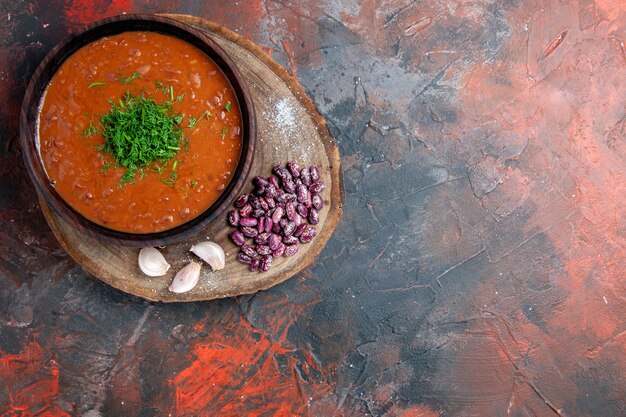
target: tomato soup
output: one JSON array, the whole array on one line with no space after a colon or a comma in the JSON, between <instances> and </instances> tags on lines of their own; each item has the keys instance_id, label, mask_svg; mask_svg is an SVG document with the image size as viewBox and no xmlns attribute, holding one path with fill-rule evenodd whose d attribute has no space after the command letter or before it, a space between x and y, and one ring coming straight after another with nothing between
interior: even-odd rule
<instances>
[{"instance_id":1,"label":"tomato soup","mask_svg":"<svg viewBox=\"0 0 626 417\"><path fill-rule=\"evenodd\" d=\"M194 46L176 38L153 32L126 32L98 40L83 47L65 61L52 79L42 99L38 127L38 147L48 178L65 201L77 211L90 220L105 227L124 232L147 233L166 230L191 220L210 207L229 183L238 163L242 144L241 113L234 93L227 79L214 62ZM160 105L167 105L172 117L177 116L177 129L182 130L181 146L171 147L175 153L172 157L154 161L130 174L104 146L105 142L103 119L115 107L124 112L129 96L131 100L146 99Z\"/></svg>"}]
</instances>

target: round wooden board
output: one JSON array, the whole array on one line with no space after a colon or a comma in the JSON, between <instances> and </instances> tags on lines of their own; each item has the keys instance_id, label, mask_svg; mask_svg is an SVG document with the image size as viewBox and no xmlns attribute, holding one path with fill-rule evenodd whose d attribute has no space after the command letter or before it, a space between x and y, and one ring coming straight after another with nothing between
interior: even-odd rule
<instances>
[{"instance_id":1,"label":"round wooden board","mask_svg":"<svg viewBox=\"0 0 626 417\"><path fill-rule=\"evenodd\" d=\"M249 179L257 175L269 176L273 166L295 160L305 166L317 164L327 188L323 193L324 207L320 213L317 236L311 243L302 245L295 257L275 259L271 269L264 273L254 272L236 260L238 249L227 237L232 228L227 225L225 213L201 233L183 242L165 247L162 252L172 266L167 275L160 277L148 277L141 273L137 265L138 249L103 243L77 231L53 213L40 198L42 210L54 234L66 251L90 274L118 289L153 301L176 302L207 300L252 293L269 288L291 277L309 265L321 251L333 232L341 215L344 198L341 176L339 151L323 119L296 79L253 43L225 28L200 18L183 15L166 15L202 30L230 54L248 84L256 110L258 135L257 149ZM226 266L224 270L214 272L204 263L198 285L189 292L181 294L171 293L168 288L176 272L196 257L188 251L192 245L208 238L220 244L226 253Z\"/></svg>"}]
</instances>

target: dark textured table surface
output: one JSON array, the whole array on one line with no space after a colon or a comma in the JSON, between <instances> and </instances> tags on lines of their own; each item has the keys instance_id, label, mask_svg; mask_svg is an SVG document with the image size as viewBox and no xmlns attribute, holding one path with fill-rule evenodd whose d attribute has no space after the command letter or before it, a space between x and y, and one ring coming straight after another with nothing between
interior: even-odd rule
<instances>
[{"instance_id":1,"label":"dark textured table surface","mask_svg":"<svg viewBox=\"0 0 626 417\"><path fill-rule=\"evenodd\" d=\"M136 0L0 1L0 416L427 416L626 416L626 126L626 3L620 0L466 1L227 2ZM311 267L285 283L255 295L202 303L163 305L126 295L91 278L63 252L47 227L22 164L17 138L20 103L30 76L47 51L71 31L97 19L125 12L184 13L209 18L251 39L296 76L326 119L341 149L346 195L345 213L327 247Z\"/></svg>"}]
</instances>

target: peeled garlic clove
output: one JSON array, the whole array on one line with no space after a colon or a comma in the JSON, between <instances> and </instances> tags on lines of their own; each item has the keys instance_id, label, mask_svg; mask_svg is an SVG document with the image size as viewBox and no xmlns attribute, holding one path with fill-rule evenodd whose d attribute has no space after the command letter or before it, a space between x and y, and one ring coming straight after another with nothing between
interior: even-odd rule
<instances>
[{"instance_id":1,"label":"peeled garlic clove","mask_svg":"<svg viewBox=\"0 0 626 417\"><path fill-rule=\"evenodd\" d=\"M162 254L156 249L152 247L146 247L141 249L138 258L139 269L145 274L149 276L163 276L169 269L171 265L167 262Z\"/></svg>"},{"instance_id":2,"label":"peeled garlic clove","mask_svg":"<svg viewBox=\"0 0 626 417\"><path fill-rule=\"evenodd\" d=\"M192 261L178 272L175 277L169 288L170 291L177 293L183 293L189 291L195 287L199 279L201 266L197 263Z\"/></svg>"},{"instance_id":3,"label":"peeled garlic clove","mask_svg":"<svg viewBox=\"0 0 626 417\"><path fill-rule=\"evenodd\" d=\"M190 251L192 252L209 264L214 271L223 269L225 265L225 254L222 248L217 244L213 242L205 241L191 247Z\"/></svg>"}]
</instances>

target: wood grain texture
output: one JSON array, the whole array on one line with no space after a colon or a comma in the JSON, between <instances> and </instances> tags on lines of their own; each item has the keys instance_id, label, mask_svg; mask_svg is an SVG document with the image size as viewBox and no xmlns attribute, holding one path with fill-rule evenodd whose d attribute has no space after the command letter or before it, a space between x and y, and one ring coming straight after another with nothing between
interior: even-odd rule
<instances>
[{"instance_id":1,"label":"wood grain texture","mask_svg":"<svg viewBox=\"0 0 626 417\"><path fill-rule=\"evenodd\" d=\"M273 166L295 160L306 166L317 164L327 188L323 193L324 207L321 211L317 237L309 244L301 245L298 253L295 257L275 259L270 271L263 273L253 272L235 259L238 249L227 236L231 230L226 221L226 211L222 214L202 232L182 242L165 247L162 252L172 266L167 274L161 277L147 277L140 272L137 265L138 248L128 248L101 242L74 229L51 211L40 197L42 210L53 232L66 251L87 271L97 278L123 291L155 301L174 302L207 300L252 293L269 288L293 276L312 263L334 231L342 211L343 197L339 151L323 119L297 81L254 44L231 31L203 19L180 15L170 15L175 18L202 30L228 52L247 81L257 113L257 150L249 178L259 175L269 176ZM190 246L208 238L222 245L227 255L226 269L212 273L207 265L203 266L199 283L192 291L182 294L171 293L168 289L175 273L195 257L189 252ZM247 190L253 189L250 183Z\"/></svg>"}]
</instances>

